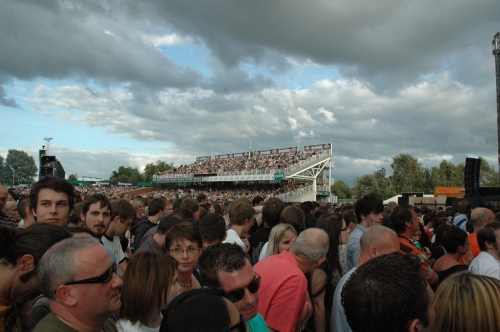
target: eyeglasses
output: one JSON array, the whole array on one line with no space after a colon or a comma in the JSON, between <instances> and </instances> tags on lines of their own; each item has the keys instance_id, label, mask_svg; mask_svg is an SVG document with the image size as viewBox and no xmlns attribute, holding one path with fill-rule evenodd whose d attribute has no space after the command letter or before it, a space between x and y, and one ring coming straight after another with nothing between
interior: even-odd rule
<instances>
[{"instance_id":1,"label":"eyeglasses","mask_svg":"<svg viewBox=\"0 0 500 332\"><path fill-rule=\"evenodd\" d=\"M113 262L113 265L109 268L101 275L94 277L77 281L72 281L64 284L64 285L85 284L103 283L107 283L110 282L117 270L117 264Z\"/></svg>"},{"instance_id":2,"label":"eyeglasses","mask_svg":"<svg viewBox=\"0 0 500 332\"><path fill-rule=\"evenodd\" d=\"M186 252L190 255L194 255L199 253L199 248L189 248L187 249L175 248L168 249L170 250L171 255L181 255L185 252Z\"/></svg>"},{"instance_id":3,"label":"eyeglasses","mask_svg":"<svg viewBox=\"0 0 500 332\"><path fill-rule=\"evenodd\" d=\"M246 325L242 315L240 313L240 318L238 323L236 325L232 326L231 326L229 330L231 331L235 330L241 332L246 331Z\"/></svg>"},{"instance_id":4,"label":"eyeglasses","mask_svg":"<svg viewBox=\"0 0 500 332\"><path fill-rule=\"evenodd\" d=\"M244 298L245 294L245 288L247 288L248 289L250 293L255 293L259 290L261 281L261 277L257 274L256 273L256 278L245 287L228 292L223 295L231 302L234 303L241 301Z\"/></svg>"}]
</instances>

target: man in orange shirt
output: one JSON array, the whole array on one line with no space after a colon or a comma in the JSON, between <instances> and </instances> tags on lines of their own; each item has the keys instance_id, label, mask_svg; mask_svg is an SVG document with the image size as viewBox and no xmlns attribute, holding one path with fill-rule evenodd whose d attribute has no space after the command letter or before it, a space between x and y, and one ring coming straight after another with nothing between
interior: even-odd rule
<instances>
[{"instance_id":1,"label":"man in orange shirt","mask_svg":"<svg viewBox=\"0 0 500 332\"><path fill-rule=\"evenodd\" d=\"M467 255L462 256L460 263L465 264L464 262L470 262L471 260L479 255L481 251L478 244L477 237L477 232L487 223L496 219L495 215L491 209L485 208L480 207L473 210L471 214L471 221L474 231L468 235L469 242L471 243L469 249L472 255L473 256L468 259Z\"/></svg>"}]
</instances>

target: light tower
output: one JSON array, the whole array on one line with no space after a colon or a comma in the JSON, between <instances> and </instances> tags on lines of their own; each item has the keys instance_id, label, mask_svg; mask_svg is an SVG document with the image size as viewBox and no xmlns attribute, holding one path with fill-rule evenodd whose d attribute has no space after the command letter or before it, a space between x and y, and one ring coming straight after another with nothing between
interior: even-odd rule
<instances>
[{"instance_id":1,"label":"light tower","mask_svg":"<svg viewBox=\"0 0 500 332\"><path fill-rule=\"evenodd\" d=\"M45 149L46 151L45 155L49 155L50 145L50 141L54 138L49 138L45 137L44 139L46 142L46 147Z\"/></svg>"},{"instance_id":2,"label":"light tower","mask_svg":"<svg viewBox=\"0 0 500 332\"><path fill-rule=\"evenodd\" d=\"M500 175L500 32L497 32L494 37L492 44L492 51L495 58L496 80L496 91L497 113L497 122L498 144L498 152L499 172Z\"/></svg>"}]
</instances>

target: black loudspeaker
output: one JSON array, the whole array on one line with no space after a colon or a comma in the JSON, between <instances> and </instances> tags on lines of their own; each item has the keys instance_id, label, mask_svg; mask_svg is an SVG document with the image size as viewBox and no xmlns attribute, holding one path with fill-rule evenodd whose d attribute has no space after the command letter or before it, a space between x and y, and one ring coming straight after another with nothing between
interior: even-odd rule
<instances>
[{"instance_id":1,"label":"black loudspeaker","mask_svg":"<svg viewBox=\"0 0 500 332\"><path fill-rule=\"evenodd\" d=\"M479 184L480 166L481 162L480 159L472 158L466 158L465 166L464 171L465 196L466 197L479 197Z\"/></svg>"}]
</instances>

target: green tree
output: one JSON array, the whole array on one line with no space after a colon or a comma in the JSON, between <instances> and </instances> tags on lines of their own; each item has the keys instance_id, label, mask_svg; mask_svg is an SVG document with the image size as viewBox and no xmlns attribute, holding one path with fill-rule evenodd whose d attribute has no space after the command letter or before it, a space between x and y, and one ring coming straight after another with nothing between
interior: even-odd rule
<instances>
[{"instance_id":1,"label":"green tree","mask_svg":"<svg viewBox=\"0 0 500 332\"><path fill-rule=\"evenodd\" d=\"M393 169L392 182L396 192L409 192L424 191L425 183L425 178L424 169L417 159L409 154L401 154L394 157L391 167Z\"/></svg>"},{"instance_id":2,"label":"green tree","mask_svg":"<svg viewBox=\"0 0 500 332\"><path fill-rule=\"evenodd\" d=\"M381 170L376 171L372 174L367 174L360 177L356 178L356 185L352 190L358 192L358 197L368 193L374 194L384 199L386 199L396 195L396 193L389 180L386 176L386 172L384 168L379 169Z\"/></svg>"},{"instance_id":3,"label":"green tree","mask_svg":"<svg viewBox=\"0 0 500 332\"><path fill-rule=\"evenodd\" d=\"M479 157L481 161L479 178L480 176L480 186L489 187L494 187L499 186L499 176L498 171L483 158Z\"/></svg>"},{"instance_id":4,"label":"green tree","mask_svg":"<svg viewBox=\"0 0 500 332\"><path fill-rule=\"evenodd\" d=\"M144 181L143 173L142 175L137 168L127 167L123 166L119 166L118 171L113 171L109 180L109 181L130 182L139 182Z\"/></svg>"},{"instance_id":5,"label":"green tree","mask_svg":"<svg viewBox=\"0 0 500 332\"><path fill-rule=\"evenodd\" d=\"M173 168L173 164L169 164L163 161L158 160L154 163L150 163L146 164L144 171L144 175L145 181L149 181L148 182L152 181L153 175L154 175L159 172L164 172L172 169Z\"/></svg>"},{"instance_id":6,"label":"green tree","mask_svg":"<svg viewBox=\"0 0 500 332\"><path fill-rule=\"evenodd\" d=\"M76 172L75 174L71 174L68 176L68 180L71 180L78 181L78 175Z\"/></svg>"},{"instance_id":7,"label":"green tree","mask_svg":"<svg viewBox=\"0 0 500 332\"><path fill-rule=\"evenodd\" d=\"M33 183L34 178L37 174L38 169L37 169L34 158L30 156L25 152L21 150L9 149L6 160L5 159L4 171L10 171L11 173L13 168L15 172L14 182L17 183L21 182L26 183Z\"/></svg>"},{"instance_id":8,"label":"green tree","mask_svg":"<svg viewBox=\"0 0 500 332\"><path fill-rule=\"evenodd\" d=\"M331 186L331 192L340 199L348 199L352 197L352 193L350 189L347 185L346 183L341 180L335 182L335 184Z\"/></svg>"},{"instance_id":9,"label":"green tree","mask_svg":"<svg viewBox=\"0 0 500 332\"><path fill-rule=\"evenodd\" d=\"M432 167L430 171L430 176L433 187L438 186L463 186L464 168L464 164L455 165L448 161L444 160L439 164L439 167Z\"/></svg>"}]
</instances>

